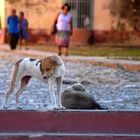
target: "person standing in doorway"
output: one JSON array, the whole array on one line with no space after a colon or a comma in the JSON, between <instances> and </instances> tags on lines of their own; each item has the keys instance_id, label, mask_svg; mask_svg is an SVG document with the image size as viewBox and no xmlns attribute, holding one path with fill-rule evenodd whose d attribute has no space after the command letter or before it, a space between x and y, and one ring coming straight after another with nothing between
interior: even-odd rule
<instances>
[{"instance_id":1,"label":"person standing in doorway","mask_svg":"<svg viewBox=\"0 0 140 140\"><path fill-rule=\"evenodd\" d=\"M26 48L24 49L29 49L27 47L28 33L28 21L24 16L24 12L21 11L19 15L19 49L21 50L22 49L22 45L25 45Z\"/></svg>"},{"instance_id":2,"label":"person standing in doorway","mask_svg":"<svg viewBox=\"0 0 140 140\"><path fill-rule=\"evenodd\" d=\"M58 14L54 22L54 27L55 25L57 29L56 38L56 43L58 46L59 50L58 55L61 55L62 53L62 48L65 48L65 55L68 56L68 51L70 40L70 35L74 34L73 33L73 29L72 16L70 13L71 8L69 4L67 3L65 3L62 7L62 11L59 13Z\"/></svg>"},{"instance_id":3,"label":"person standing in doorway","mask_svg":"<svg viewBox=\"0 0 140 140\"><path fill-rule=\"evenodd\" d=\"M19 35L19 30L18 26L19 20L17 14L16 16L16 11L14 8L11 12L11 14L7 19L7 27L8 25L7 29L8 28L9 42L9 43L11 50L15 50L17 46Z\"/></svg>"}]
</instances>

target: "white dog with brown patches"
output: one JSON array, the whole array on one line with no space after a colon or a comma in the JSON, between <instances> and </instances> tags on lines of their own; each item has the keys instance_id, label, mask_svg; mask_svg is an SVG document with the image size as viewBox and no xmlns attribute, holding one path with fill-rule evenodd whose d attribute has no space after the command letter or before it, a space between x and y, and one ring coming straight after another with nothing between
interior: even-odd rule
<instances>
[{"instance_id":1,"label":"white dog with brown patches","mask_svg":"<svg viewBox=\"0 0 140 140\"><path fill-rule=\"evenodd\" d=\"M13 68L12 75L12 77L9 88L7 92L4 107L4 109L7 109L7 102L10 95L13 91L17 83L21 82L20 87L16 94L16 107L17 109L21 108L19 106L18 100L19 102L19 97L22 91L24 90L32 76L46 83L48 83L50 96L51 98L51 104L49 108L49 109L53 110L54 109L64 109L64 108L61 103L61 91L63 76L64 78L65 68L64 63L62 59L58 56L53 55L55 56L50 56L45 58L41 60L34 59L30 58L25 58L17 62ZM56 82L57 90L57 95L55 95L55 91L54 86Z\"/></svg>"}]
</instances>

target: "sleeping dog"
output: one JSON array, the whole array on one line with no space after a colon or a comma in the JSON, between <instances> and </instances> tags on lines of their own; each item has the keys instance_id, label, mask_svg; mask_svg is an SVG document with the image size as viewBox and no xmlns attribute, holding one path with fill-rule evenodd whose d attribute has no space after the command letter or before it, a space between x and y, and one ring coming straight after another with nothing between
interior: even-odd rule
<instances>
[{"instance_id":1,"label":"sleeping dog","mask_svg":"<svg viewBox=\"0 0 140 140\"><path fill-rule=\"evenodd\" d=\"M21 82L20 85L20 87L16 94L16 108L19 109L19 97L22 91L24 90L32 76L46 83L48 83L50 96L51 98L51 104L49 108L49 109L53 110L54 109L64 109L64 108L61 103L61 91L63 76L64 78L65 68L64 63L62 59L58 56L53 55L55 56L50 56L45 58L41 60L34 59L30 58L25 58L17 62L13 68L11 81L6 96L4 107L4 109L7 109L7 102L10 95L13 91L17 83ZM56 82L57 90L57 92L58 96L55 95L54 86Z\"/></svg>"}]
</instances>

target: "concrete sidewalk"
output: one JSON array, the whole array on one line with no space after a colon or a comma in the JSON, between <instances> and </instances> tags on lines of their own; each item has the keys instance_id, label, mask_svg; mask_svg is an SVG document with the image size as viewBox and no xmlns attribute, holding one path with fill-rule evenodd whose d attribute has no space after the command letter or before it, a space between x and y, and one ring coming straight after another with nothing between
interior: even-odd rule
<instances>
[{"instance_id":1,"label":"concrete sidewalk","mask_svg":"<svg viewBox=\"0 0 140 140\"><path fill-rule=\"evenodd\" d=\"M71 56L65 57L67 56L62 56L62 57L65 61L74 62L87 63L85 64L99 65L111 67L116 68L121 68L128 71L140 71L140 61L125 60L117 59L113 59L105 57L93 57L75 56ZM42 58L43 58L50 55L54 55L55 53L41 51L33 50L22 50L10 51L9 46L4 44L0 44L0 51L4 51L3 52L1 55L5 55L6 53L11 54L19 54L33 57Z\"/></svg>"}]
</instances>

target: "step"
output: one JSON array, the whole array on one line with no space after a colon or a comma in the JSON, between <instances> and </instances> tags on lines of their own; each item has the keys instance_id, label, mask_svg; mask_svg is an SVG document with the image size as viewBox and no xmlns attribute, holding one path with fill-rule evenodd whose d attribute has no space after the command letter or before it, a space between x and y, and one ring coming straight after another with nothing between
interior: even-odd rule
<instances>
[{"instance_id":1,"label":"step","mask_svg":"<svg viewBox=\"0 0 140 140\"><path fill-rule=\"evenodd\" d=\"M133 134L129 135L131 134L101 134L97 133L99 134L85 133L45 133L37 132L39 133L35 132L37 133L0 133L0 140L140 140L140 135Z\"/></svg>"},{"instance_id":2,"label":"step","mask_svg":"<svg viewBox=\"0 0 140 140\"><path fill-rule=\"evenodd\" d=\"M31 132L29 131L38 132L57 132L70 133L75 132L73 133L79 132L84 133L113 133L120 134L118 133L125 134L140 134L140 112L138 111L133 112L131 111L99 111L83 110L77 111L73 110L59 111L49 111L45 112L41 111L34 111L20 110L22 111L14 110L3 110L5 111L0 111L0 132Z\"/></svg>"}]
</instances>

